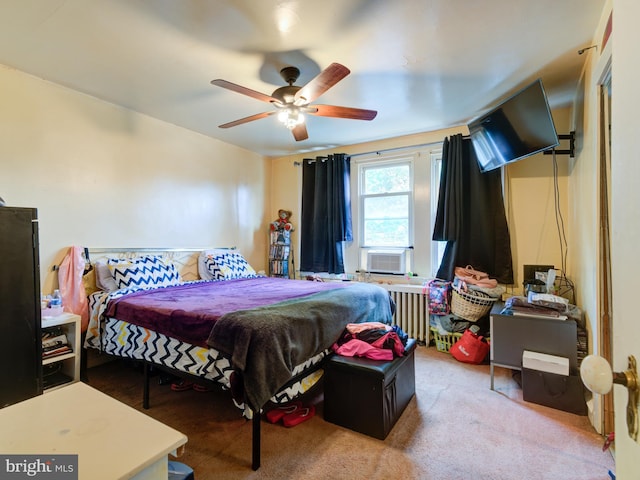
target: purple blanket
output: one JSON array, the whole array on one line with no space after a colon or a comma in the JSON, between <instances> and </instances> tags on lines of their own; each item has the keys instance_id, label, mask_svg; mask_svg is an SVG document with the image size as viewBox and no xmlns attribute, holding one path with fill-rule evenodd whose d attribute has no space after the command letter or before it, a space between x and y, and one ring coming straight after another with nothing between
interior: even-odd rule
<instances>
[{"instance_id":1,"label":"purple blanket","mask_svg":"<svg viewBox=\"0 0 640 480\"><path fill-rule=\"evenodd\" d=\"M259 409L289 381L296 366L330 347L340 336L348 323L375 322L391 323L389 293L380 286L363 283L347 283L345 288L336 288L300 298L277 303L272 305L234 312L225 315L214 325L208 343L214 348L230 357L233 368L242 375L245 397L252 408Z\"/></svg>"},{"instance_id":2,"label":"purple blanket","mask_svg":"<svg viewBox=\"0 0 640 480\"><path fill-rule=\"evenodd\" d=\"M152 330L191 344L207 348L207 340L216 321L227 313L271 305L287 300L300 298L323 291L344 287L342 283L328 283L265 277L211 282L195 283L137 292L112 300L107 307L105 315L114 318Z\"/></svg>"},{"instance_id":3,"label":"purple blanket","mask_svg":"<svg viewBox=\"0 0 640 480\"><path fill-rule=\"evenodd\" d=\"M294 367L330 347L338 338L347 324L371 321L391 323L391 311L388 292L378 285L360 283L318 282L262 277L190 284L137 292L111 301L104 315L137 325L198 346L211 347L228 356L235 371L241 374L245 398L253 409L259 409L291 378Z\"/></svg>"}]
</instances>

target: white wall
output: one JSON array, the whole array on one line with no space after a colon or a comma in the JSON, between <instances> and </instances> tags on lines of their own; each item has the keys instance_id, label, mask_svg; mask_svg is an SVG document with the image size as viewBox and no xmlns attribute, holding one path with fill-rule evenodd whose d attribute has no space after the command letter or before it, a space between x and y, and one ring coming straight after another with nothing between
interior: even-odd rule
<instances>
[{"instance_id":1,"label":"white wall","mask_svg":"<svg viewBox=\"0 0 640 480\"><path fill-rule=\"evenodd\" d=\"M269 193L269 163L259 155L50 83L4 66L0 66L0 195L10 206L38 207L40 232L41 277L44 293L50 292L57 280L50 267L60 262L71 244L93 247L188 247L237 246L257 269L263 269L267 222L264 210Z\"/></svg>"}]
</instances>

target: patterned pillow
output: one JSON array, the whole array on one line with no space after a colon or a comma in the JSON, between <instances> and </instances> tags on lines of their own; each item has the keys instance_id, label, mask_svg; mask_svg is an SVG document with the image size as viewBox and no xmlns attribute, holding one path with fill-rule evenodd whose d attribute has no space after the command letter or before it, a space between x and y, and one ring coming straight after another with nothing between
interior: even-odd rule
<instances>
[{"instance_id":1,"label":"patterned pillow","mask_svg":"<svg viewBox=\"0 0 640 480\"><path fill-rule=\"evenodd\" d=\"M198 257L198 269L199 277L204 280L213 280L214 278L212 274L209 270L207 266L207 260L209 256L214 255L226 253L235 249L227 248L219 248L215 249L209 249L201 251Z\"/></svg>"},{"instance_id":2,"label":"patterned pillow","mask_svg":"<svg viewBox=\"0 0 640 480\"><path fill-rule=\"evenodd\" d=\"M207 272L214 280L226 279L243 278L257 275L255 270L251 267L243 256L239 252L230 250L226 251L220 251L208 254L205 259L205 264Z\"/></svg>"},{"instance_id":3,"label":"patterned pillow","mask_svg":"<svg viewBox=\"0 0 640 480\"><path fill-rule=\"evenodd\" d=\"M166 263L161 257L155 256L145 256L130 260L113 259L108 261L109 268L119 289L130 287L151 287L175 285L181 282L179 273L174 265L170 263Z\"/></svg>"}]
</instances>

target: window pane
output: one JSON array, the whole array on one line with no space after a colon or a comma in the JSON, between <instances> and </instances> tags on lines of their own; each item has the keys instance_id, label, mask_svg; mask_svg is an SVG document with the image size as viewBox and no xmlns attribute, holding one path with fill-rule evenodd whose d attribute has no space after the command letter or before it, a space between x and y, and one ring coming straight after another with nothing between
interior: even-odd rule
<instances>
[{"instance_id":1,"label":"window pane","mask_svg":"<svg viewBox=\"0 0 640 480\"><path fill-rule=\"evenodd\" d=\"M364 244L368 246L405 246L409 245L409 207L408 203L409 199L408 195L399 195L395 196L384 196L364 199L364 222L363 226L364 234Z\"/></svg>"},{"instance_id":2,"label":"window pane","mask_svg":"<svg viewBox=\"0 0 640 480\"><path fill-rule=\"evenodd\" d=\"M374 194L400 192L405 192L410 190L410 169L408 164L374 168L367 168L364 172L364 194Z\"/></svg>"}]
</instances>

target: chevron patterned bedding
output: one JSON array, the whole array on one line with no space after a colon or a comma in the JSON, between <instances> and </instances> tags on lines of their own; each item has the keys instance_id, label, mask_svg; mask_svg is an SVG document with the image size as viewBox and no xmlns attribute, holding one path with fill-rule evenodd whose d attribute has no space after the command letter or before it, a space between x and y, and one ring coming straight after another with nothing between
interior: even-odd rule
<instances>
[{"instance_id":1,"label":"chevron patterned bedding","mask_svg":"<svg viewBox=\"0 0 640 480\"><path fill-rule=\"evenodd\" d=\"M367 321L391 322L388 292L380 287L370 284L334 282L327 283L256 276L218 280L181 282L177 274L163 262L151 257L139 260L111 262L109 267L119 289L109 292L98 292L90 295L90 316L85 346L99 349L112 355L145 361L217 382L234 393L234 402L245 410L260 409L270 401L280 402L292 399L281 389L300 373L320 362L348 323ZM311 376L289 391L293 394L304 392L318 378Z\"/></svg>"},{"instance_id":2,"label":"chevron patterned bedding","mask_svg":"<svg viewBox=\"0 0 640 480\"><path fill-rule=\"evenodd\" d=\"M137 360L141 360L217 382L225 389L230 389L233 370L229 359L213 348L207 348L187 343L143 327L113 318L104 317L104 313L110 300L123 297L131 293L139 291L141 287L131 287L111 292L97 291L89 296L90 321L85 341L85 347L99 350L110 355ZM312 369L308 375L278 391L269 401L279 404L288 402L312 388L322 376L322 370ZM319 363L330 352L327 350L294 367L293 376L297 376ZM253 411L243 402L233 397L234 404L250 419ZM199 282L185 282L186 284Z\"/></svg>"}]
</instances>

